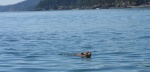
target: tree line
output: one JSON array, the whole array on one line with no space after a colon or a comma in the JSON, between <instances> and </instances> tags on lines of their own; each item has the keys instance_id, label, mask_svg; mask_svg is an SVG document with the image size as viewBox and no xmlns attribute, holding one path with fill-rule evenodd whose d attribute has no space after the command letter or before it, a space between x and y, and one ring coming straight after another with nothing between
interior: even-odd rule
<instances>
[{"instance_id":1,"label":"tree line","mask_svg":"<svg viewBox=\"0 0 150 72\"><path fill-rule=\"evenodd\" d=\"M40 9L38 10L42 9L46 10L55 9L53 10L62 9L77 9L75 8L84 9L103 8L118 7L128 7L133 6L146 5L150 5L150 0L41 0L41 2L37 5L36 9Z\"/></svg>"}]
</instances>

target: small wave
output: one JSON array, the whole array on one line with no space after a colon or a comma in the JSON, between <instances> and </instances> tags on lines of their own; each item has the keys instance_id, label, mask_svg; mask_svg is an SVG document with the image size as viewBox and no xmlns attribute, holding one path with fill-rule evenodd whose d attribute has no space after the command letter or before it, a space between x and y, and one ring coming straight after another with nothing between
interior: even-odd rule
<instances>
[{"instance_id":1,"label":"small wave","mask_svg":"<svg viewBox=\"0 0 150 72\"><path fill-rule=\"evenodd\" d=\"M24 43L23 46L31 47L36 46L37 46L37 44L31 43Z\"/></svg>"},{"instance_id":2,"label":"small wave","mask_svg":"<svg viewBox=\"0 0 150 72\"><path fill-rule=\"evenodd\" d=\"M124 33L116 32L112 32L112 34L119 35L123 34Z\"/></svg>"},{"instance_id":3,"label":"small wave","mask_svg":"<svg viewBox=\"0 0 150 72\"><path fill-rule=\"evenodd\" d=\"M8 43L0 43L0 47L6 47L11 45Z\"/></svg>"},{"instance_id":4,"label":"small wave","mask_svg":"<svg viewBox=\"0 0 150 72\"><path fill-rule=\"evenodd\" d=\"M102 32L99 31L93 31L89 32L85 32L85 34L98 34Z\"/></svg>"},{"instance_id":5,"label":"small wave","mask_svg":"<svg viewBox=\"0 0 150 72\"><path fill-rule=\"evenodd\" d=\"M32 38L30 37L22 37L23 40L32 40Z\"/></svg>"},{"instance_id":6,"label":"small wave","mask_svg":"<svg viewBox=\"0 0 150 72\"><path fill-rule=\"evenodd\" d=\"M36 67L38 68L16 68L13 70L17 71L30 72L49 72L49 69L44 68L40 68Z\"/></svg>"},{"instance_id":7,"label":"small wave","mask_svg":"<svg viewBox=\"0 0 150 72\"><path fill-rule=\"evenodd\" d=\"M59 38L54 36L42 36L36 35L38 36L34 36L26 37L28 36L24 37L26 36L22 37L23 40L59 40Z\"/></svg>"},{"instance_id":8,"label":"small wave","mask_svg":"<svg viewBox=\"0 0 150 72\"><path fill-rule=\"evenodd\" d=\"M32 59L41 57L41 55L30 55L28 56L23 57L27 59Z\"/></svg>"},{"instance_id":9,"label":"small wave","mask_svg":"<svg viewBox=\"0 0 150 72\"><path fill-rule=\"evenodd\" d=\"M150 39L150 36L141 36L136 39Z\"/></svg>"},{"instance_id":10,"label":"small wave","mask_svg":"<svg viewBox=\"0 0 150 72\"><path fill-rule=\"evenodd\" d=\"M3 37L3 35L0 35L0 39L4 38Z\"/></svg>"},{"instance_id":11,"label":"small wave","mask_svg":"<svg viewBox=\"0 0 150 72\"><path fill-rule=\"evenodd\" d=\"M3 52L3 54L10 55L19 56L21 53L13 51L6 51L8 52Z\"/></svg>"},{"instance_id":12,"label":"small wave","mask_svg":"<svg viewBox=\"0 0 150 72\"><path fill-rule=\"evenodd\" d=\"M124 37L114 37L110 39L113 41L124 40L126 38Z\"/></svg>"},{"instance_id":13,"label":"small wave","mask_svg":"<svg viewBox=\"0 0 150 72\"><path fill-rule=\"evenodd\" d=\"M57 54L60 55L71 56L75 56L75 53L59 53L61 54Z\"/></svg>"},{"instance_id":14,"label":"small wave","mask_svg":"<svg viewBox=\"0 0 150 72\"><path fill-rule=\"evenodd\" d=\"M138 69L138 67L134 66L118 66L120 65L116 66L115 65L113 66L106 66L98 68L96 66L96 68L82 69L76 69L68 71L69 72L82 72L80 71L84 72L88 72L95 71L93 72L97 71L96 72L104 71L108 72L107 71L109 72L110 70L111 72L115 71L126 70L126 71L131 70Z\"/></svg>"},{"instance_id":15,"label":"small wave","mask_svg":"<svg viewBox=\"0 0 150 72\"><path fill-rule=\"evenodd\" d=\"M7 37L1 40L11 42L15 42L19 41L19 39L11 37Z\"/></svg>"},{"instance_id":16,"label":"small wave","mask_svg":"<svg viewBox=\"0 0 150 72\"><path fill-rule=\"evenodd\" d=\"M73 69L75 70L71 70L67 72L88 72L93 71L97 71L97 72L101 70L99 69Z\"/></svg>"},{"instance_id":17,"label":"small wave","mask_svg":"<svg viewBox=\"0 0 150 72\"><path fill-rule=\"evenodd\" d=\"M16 42L20 40L14 39L6 39L8 40L3 40L5 41L12 42Z\"/></svg>"},{"instance_id":18,"label":"small wave","mask_svg":"<svg viewBox=\"0 0 150 72\"><path fill-rule=\"evenodd\" d=\"M114 52L110 53L105 53L108 55L122 55L131 54L131 52Z\"/></svg>"},{"instance_id":19,"label":"small wave","mask_svg":"<svg viewBox=\"0 0 150 72\"><path fill-rule=\"evenodd\" d=\"M139 54L129 54L124 57L133 58L139 58L143 57Z\"/></svg>"},{"instance_id":20,"label":"small wave","mask_svg":"<svg viewBox=\"0 0 150 72\"><path fill-rule=\"evenodd\" d=\"M90 45L85 45L81 47L87 49L91 49L94 48Z\"/></svg>"}]
</instances>

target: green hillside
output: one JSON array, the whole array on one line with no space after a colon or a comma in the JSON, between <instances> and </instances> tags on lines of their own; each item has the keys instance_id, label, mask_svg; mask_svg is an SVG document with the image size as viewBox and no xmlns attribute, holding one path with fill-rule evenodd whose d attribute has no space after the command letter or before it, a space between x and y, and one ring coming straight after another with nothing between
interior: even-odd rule
<instances>
[{"instance_id":1,"label":"green hillside","mask_svg":"<svg viewBox=\"0 0 150 72\"><path fill-rule=\"evenodd\" d=\"M139 6L143 7L143 6L145 7L150 5L150 0L43 0L37 5L36 10L62 10L67 9L65 10L70 9L88 9L103 8L123 8L135 6Z\"/></svg>"}]
</instances>

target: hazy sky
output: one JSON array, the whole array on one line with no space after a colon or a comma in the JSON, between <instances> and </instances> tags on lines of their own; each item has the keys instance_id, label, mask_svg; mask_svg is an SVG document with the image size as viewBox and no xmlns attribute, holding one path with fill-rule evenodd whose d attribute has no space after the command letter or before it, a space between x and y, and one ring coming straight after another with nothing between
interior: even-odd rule
<instances>
[{"instance_id":1,"label":"hazy sky","mask_svg":"<svg viewBox=\"0 0 150 72\"><path fill-rule=\"evenodd\" d=\"M14 4L25 0L0 0L0 5L5 5Z\"/></svg>"}]
</instances>

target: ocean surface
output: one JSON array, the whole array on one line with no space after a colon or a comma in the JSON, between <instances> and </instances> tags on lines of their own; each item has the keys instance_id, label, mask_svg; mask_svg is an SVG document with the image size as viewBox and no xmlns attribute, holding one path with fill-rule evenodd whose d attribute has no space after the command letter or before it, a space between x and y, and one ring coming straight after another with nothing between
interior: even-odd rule
<instances>
[{"instance_id":1,"label":"ocean surface","mask_svg":"<svg viewBox=\"0 0 150 72\"><path fill-rule=\"evenodd\" d=\"M28 12L0 12L0 72L150 72L150 8L133 8L131 9L111 9L89 10L77 10L55 11L50 11ZM84 52L87 51L92 51L92 58L83 58L72 55L78 53Z\"/></svg>"}]
</instances>

